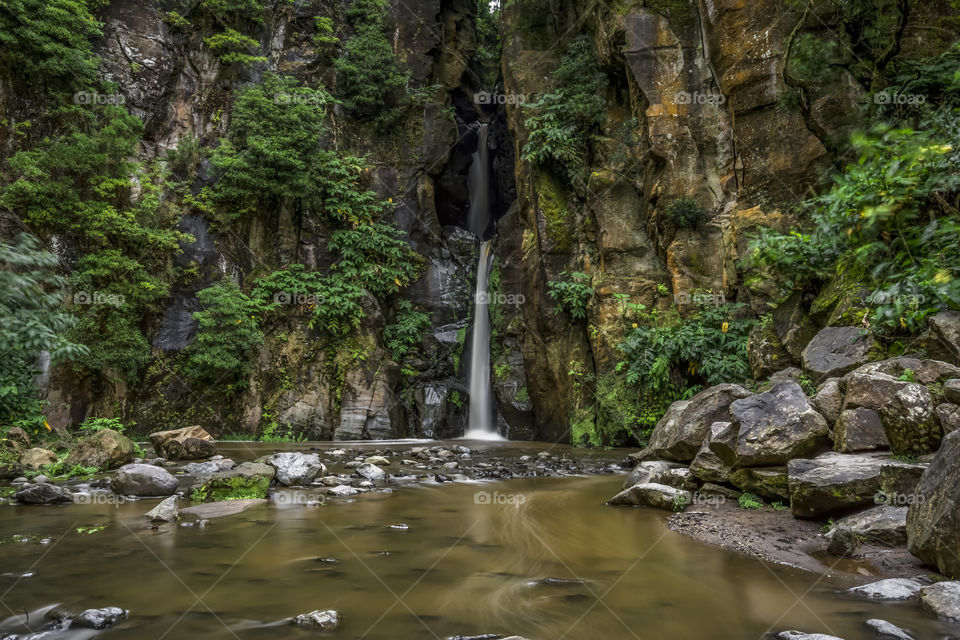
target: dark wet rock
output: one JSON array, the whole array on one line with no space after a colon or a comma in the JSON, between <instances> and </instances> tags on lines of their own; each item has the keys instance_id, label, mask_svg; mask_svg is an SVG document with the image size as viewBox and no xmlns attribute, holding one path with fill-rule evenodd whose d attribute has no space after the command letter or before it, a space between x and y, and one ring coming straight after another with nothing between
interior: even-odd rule
<instances>
[{"instance_id":1,"label":"dark wet rock","mask_svg":"<svg viewBox=\"0 0 960 640\"><path fill-rule=\"evenodd\" d=\"M783 466L776 467L746 468L739 469L730 474L729 482L741 490L753 493L769 500L776 501L789 499L789 494L787 468Z\"/></svg>"},{"instance_id":2,"label":"dark wet rock","mask_svg":"<svg viewBox=\"0 0 960 640\"><path fill-rule=\"evenodd\" d=\"M103 608L86 610L71 620L71 626L95 629L105 629L127 618L128 612L122 608L116 607L107 607Z\"/></svg>"},{"instance_id":3,"label":"dark wet rock","mask_svg":"<svg viewBox=\"0 0 960 640\"><path fill-rule=\"evenodd\" d=\"M941 311L928 319L928 329L926 349L930 355L941 360L960 365L960 311Z\"/></svg>"},{"instance_id":4,"label":"dark wet rock","mask_svg":"<svg viewBox=\"0 0 960 640\"><path fill-rule=\"evenodd\" d=\"M730 465L726 463L712 450L712 445L715 441L718 446L725 446L727 450L731 452L735 450L736 435L730 422L716 422L711 425L710 430L695 458L690 464L690 470L700 481L720 483L727 481L730 473Z\"/></svg>"},{"instance_id":5,"label":"dark wet rock","mask_svg":"<svg viewBox=\"0 0 960 640\"><path fill-rule=\"evenodd\" d=\"M862 407L843 411L836 421L834 432L834 450L841 453L848 453L889 448L889 442L879 415L875 410Z\"/></svg>"},{"instance_id":6,"label":"dark wet rock","mask_svg":"<svg viewBox=\"0 0 960 640\"><path fill-rule=\"evenodd\" d=\"M925 610L936 615L940 618L960 623L960 582L952 581L944 581L927 586L920 590L919 594L921 607Z\"/></svg>"},{"instance_id":7,"label":"dark wet rock","mask_svg":"<svg viewBox=\"0 0 960 640\"><path fill-rule=\"evenodd\" d=\"M875 637L879 640L916 640L907 631L885 620L875 618L866 620L864 625L873 630Z\"/></svg>"},{"instance_id":8,"label":"dark wet rock","mask_svg":"<svg viewBox=\"0 0 960 640\"><path fill-rule=\"evenodd\" d=\"M20 457L19 462L23 469L30 471L36 471L45 465L57 462L57 455L52 451L42 448L32 448L25 451Z\"/></svg>"},{"instance_id":9,"label":"dark wet rock","mask_svg":"<svg viewBox=\"0 0 960 640\"><path fill-rule=\"evenodd\" d=\"M741 386L733 384L722 384L703 390L688 401L674 402L654 428L648 446L640 453L643 459L659 459L683 462L691 462L699 451L710 430L711 425L716 422L730 421L730 406L733 401L751 396L751 392Z\"/></svg>"},{"instance_id":10,"label":"dark wet rock","mask_svg":"<svg viewBox=\"0 0 960 640\"><path fill-rule=\"evenodd\" d=\"M145 464L130 464L120 468L111 481L111 490L117 495L146 496L168 496L176 492L179 486L179 480L163 468Z\"/></svg>"},{"instance_id":11,"label":"dark wet rock","mask_svg":"<svg viewBox=\"0 0 960 640\"><path fill-rule=\"evenodd\" d=\"M338 612L334 610L314 610L314 611L296 616L293 620L293 624L303 627L323 631L328 631L336 629L339 625L340 621L340 617Z\"/></svg>"},{"instance_id":12,"label":"dark wet rock","mask_svg":"<svg viewBox=\"0 0 960 640\"><path fill-rule=\"evenodd\" d=\"M179 517L178 498L176 495L172 495L162 501L143 516L153 522L175 522Z\"/></svg>"},{"instance_id":13,"label":"dark wet rock","mask_svg":"<svg viewBox=\"0 0 960 640\"><path fill-rule=\"evenodd\" d=\"M374 464L368 463L364 463L357 467L356 470L357 474L364 478L375 482L385 480L387 477L387 473L380 467Z\"/></svg>"},{"instance_id":14,"label":"dark wet rock","mask_svg":"<svg viewBox=\"0 0 960 640\"><path fill-rule=\"evenodd\" d=\"M319 476L327 472L324 464L320 462L319 455L315 453L308 454L297 452L281 452L264 459L265 463L276 468L276 482L285 486L302 486L309 485Z\"/></svg>"},{"instance_id":15,"label":"dark wet rock","mask_svg":"<svg viewBox=\"0 0 960 640\"><path fill-rule=\"evenodd\" d=\"M111 469L119 467L132 461L134 457L134 449L133 442L127 437L112 429L104 429L81 439L76 443L64 462L65 468L70 468L76 465L106 469Z\"/></svg>"},{"instance_id":16,"label":"dark wet rock","mask_svg":"<svg viewBox=\"0 0 960 640\"><path fill-rule=\"evenodd\" d=\"M47 483L33 483L22 486L14 495L14 499L23 504L38 505L61 504L73 502L73 495L70 490L65 487Z\"/></svg>"},{"instance_id":17,"label":"dark wet rock","mask_svg":"<svg viewBox=\"0 0 960 640\"><path fill-rule=\"evenodd\" d=\"M185 428L156 432L149 435L150 440L158 455L171 460L193 460L210 457L216 454L216 446L213 437L199 425Z\"/></svg>"},{"instance_id":18,"label":"dark wet rock","mask_svg":"<svg viewBox=\"0 0 960 640\"><path fill-rule=\"evenodd\" d=\"M955 431L945 437L939 451L922 475L909 508L907 519L908 549L915 556L927 564L938 567L941 572L949 576L960 576L960 558L956 555L960 545L960 529L957 525L957 515L960 511L960 431Z\"/></svg>"},{"instance_id":19,"label":"dark wet rock","mask_svg":"<svg viewBox=\"0 0 960 640\"><path fill-rule=\"evenodd\" d=\"M435 474L434 477L435 481L439 483L450 482L454 480L448 476L444 474ZM497 477L493 473L492 475L488 475L488 477Z\"/></svg>"},{"instance_id":20,"label":"dark wet rock","mask_svg":"<svg viewBox=\"0 0 960 640\"><path fill-rule=\"evenodd\" d=\"M907 578L889 578L849 589L848 592L854 594L877 600L905 600L915 597L926 584L915 579Z\"/></svg>"},{"instance_id":21,"label":"dark wet rock","mask_svg":"<svg viewBox=\"0 0 960 640\"><path fill-rule=\"evenodd\" d=\"M817 384L831 377L838 377L869 362L871 353L877 346L875 340L863 329L856 327L826 327L816 334L803 351L802 356L803 367Z\"/></svg>"},{"instance_id":22,"label":"dark wet rock","mask_svg":"<svg viewBox=\"0 0 960 640\"><path fill-rule=\"evenodd\" d=\"M880 505L849 516L836 521L825 536L832 539L837 533L848 532L868 543L896 546L904 545L907 539L906 528L907 507L898 507L886 505Z\"/></svg>"},{"instance_id":23,"label":"dark wet rock","mask_svg":"<svg viewBox=\"0 0 960 640\"><path fill-rule=\"evenodd\" d=\"M812 459L794 459L787 464L792 512L797 517L810 518L840 514L876 504L881 488L881 469L889 466L891 475L901 471L909 473L913 465L875 456L838 454L830 452Z\"/></svg>"},{"instance_id":24,"label":"dark wet rock","mask_svg":"<svg viewBox=\"0 0 960 640\"><path fill-rule=\"evenodd\" d=\"M679 504L688 505L692 504L692 494L688 491L661 484L651 483L640 483L622 491L609 500L606 504L617 506L646 506L673 511Z\"/></svg>"},{"instance_id":25,"label":"dark wet rock","mask_svg":"<svg viewBox=\"0 0 960 640\"><path fill-rule=\"evenodd\" d=\"M881 407L879 411L891 450L895 455L920 454L937 451L943 434L935 414L933 398L930 392L925 386L918 384L909 384L897 392Z\"/></svg>"},{"instance_id":26,"label":"dark wet rock","mask_svg":"<svg viewBox=\"0 0 960 640\"><path fill-rule=\"evenodd\" d=\"M834 556L846 558L856 558L864 540L848 529L841 529L834 532L829 538L827 552Z\"/></svg>"},{"instance_id":27,"label":"dark wet rock","mask_svg":"<svg viewBox=\"0 0 960 640\"><path fill-rule=\"evenodd\" d=\"M827 446L829 429L824 418L813 409L799 384L789 381L776 384L770 391L734 401L730 405L733 427L737 431L735 458L730 466L736 467L769 466L786 464L788 460L813 453ZM716 448L712 449L726 462L731 462Z\"/></svg>"},{"instance_id":28,"label":"dark wet rock","mask_svg":"<svg viewBox=\"0 0 960 640\"><path fill-rule=\"evenodd\" d=\"M948 402L960 405L960 379L951 379L943 383L943 393L945 398Z\"/></svg>"},{"instance_id":29,"label":"dark wet rock","mask_svg":"<svg viewBox=\"0 0 960 640\"><path fill-rule=\"evenodd\" d=\"M944 434L960 429L960 405L949 403L940 403L935 409L935 413Z\"/></svg>"},{"instance_id":30,"label":"dark wet rock","mask_svg":"<svg viewBox=\"0 0 960 640\"><path fill-rule=\"evenodd\" d=\"M631 471L624 483L623 488L628 488L636 484L641 483L659 482L662 475L672 469L685 469L684 465L675 462L650 460L639 462Z\"/></svg>"},{"instance_id":31,"label":"dark wet rock","mask_svg":"<svg viewBox=\"0 0 960 640\"><path fill-rule=\"evenodd\" d=\"M829 425L833 425L838 418L841 412L843 404L843 392L840 379L836 378L829 378L819 386L816 394L811 400L812 405L827 421Z\"/></svg>"},{"instance_id":32,"label":"dark wet rock","mask_svg":"<svg viewBox=\"0 0 960 640\"><path fill-rule=\"evenodd\" d=\"M914 464L902 463L904 464L890 465L881 467L880 480L881 495L878 496L878 502L900 506L908 506L924 472L930 463L920 463Z\"/></svg>"}]
</instances>

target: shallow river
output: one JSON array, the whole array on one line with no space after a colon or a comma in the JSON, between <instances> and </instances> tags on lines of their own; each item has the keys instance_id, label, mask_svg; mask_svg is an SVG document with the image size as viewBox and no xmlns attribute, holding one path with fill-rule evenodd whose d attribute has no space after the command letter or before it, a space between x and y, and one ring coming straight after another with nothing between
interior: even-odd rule
<instances>
[{"instance_id":1,"label":"shallow river","mask_svg":"<svg viewBox=\"0 0 960 640\"><path fill-rule=\"evenodd\" d=\"M339 630L318 637L378 640L436 639L487 633L518 634L534 640L759 639L767 632L793 628L832 634L851 640L870 638L862 621L878 616L913 631L920 639L960 635L960 627L940 624L910 604L875 604L841 594L850 582L776 566L692 541L667 530L663 512L606 507L602 503L619 489L623 475L399 486L390 494L374 493L309 507L290 499L256 506L242 513L210 521L206 527L150 527L141 516L157 501L48 507L0 506L0 619L27 611L37 620L43 607L58 604L71 611L117 605L130 610L130 619L101 634L102 638L312 638L318 633L292 628L285 619L315 609L337 609L343 618ZM273 445L235 445L226 454L239 461L270 451ZM544 577L585 581L545 583Z\"/></svg>"}]
</instances>

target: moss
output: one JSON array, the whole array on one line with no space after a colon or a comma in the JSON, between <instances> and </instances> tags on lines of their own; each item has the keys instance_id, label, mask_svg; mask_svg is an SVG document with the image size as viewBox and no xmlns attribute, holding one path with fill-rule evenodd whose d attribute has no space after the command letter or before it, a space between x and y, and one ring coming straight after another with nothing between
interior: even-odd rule
<instances>
[{"instance_id":1,"label":"moss","mask_svg":"<svg viewBox=\"0 0 960 640\"><path fill-rule=\"evenodd\" d=\"M863 267L854 263L849 265L838 265L837 273L821 290L819 294L811 304L810 313L819 323L831 326L850 326L859 325L866 310L861 304L862 298L861 291L867 288L868 278Z\"/></svg>"},{"instance_id":2,"label":"moss","mask_svg":"<svg viewBox=\"0 0 960 640\"><path fill-rule=\"evenodd\" d=\"M571 413L569 420L570 420L571 443L575 446L590 447L598 447L602 446L602 439L597 431L595 422L592 413L584 409L578 409Z\"/></svg>"},{"instance_id":3,"label":"moss","mask_svg":"<svg viewBox=\"0 0 960 640\"><path fill-rule=\"evenodd\" d=\"M265 476L234 476L227 478L215 478L203 486L193 490L190 495L191 501L204 502L211 502L227 500L258 499L266 498L271 479Z\"/></svg>"},{"instance_id":4,"label":"moss","mask_svg":"<svg viewBox=\"0 0 960 640\"><path fill-rule=\"evenodd\" d=\"M536 170L534 174L534 184L537 195L538 208L545 221L545 230L555 249L563 251L570 248L573 244L572 227L573 217L569 210L568 202L562 186L553 176L543 170Z\"/></svg>"}]
</instances>

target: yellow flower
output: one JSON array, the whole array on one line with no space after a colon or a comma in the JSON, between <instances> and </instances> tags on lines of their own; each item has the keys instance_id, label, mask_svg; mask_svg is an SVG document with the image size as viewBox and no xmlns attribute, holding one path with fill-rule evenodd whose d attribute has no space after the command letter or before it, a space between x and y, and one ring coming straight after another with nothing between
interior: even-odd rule
<instances>
[{"instance_id":1,"label":"yellow flower","mask_svg":"<svg viewBox=\"0 0 960 640\"><path fill-rule=\"evenodd\" d=\"M900 316L899 321L899 322L901 326L903 329L907 329L907 325L904 318Z\"/></svg>"},{"instance_id":2,"label":"yellow flower","mask_svg":"<svg viewBox=\"0 0 960 640\"><path fill-rule=\"evenodd\" d=\"M44 419L43 422L44 426L46 427L48 431L52 431L52 429L48 422Z\"/></svg>"},{"instance_id":3,"label":"yellow flower","mask_svg":"<svg viewBox=\"0 0 960 640\"><path fill-rule=\"evenodd\" d=\"M632 328L638 328L638 324L636 323L632 323Z\"/></svg>"},{"instance_id":4,"label":"yellow flower","mask_svg":"<svg viewBox=\"0 0 960 640\"><path fill-rule=\"evenodd\" d=\"M723 333L727 333L729 328L729 324L728 322L724 322L722 325L721 329Z\"/></svg>"},{"instance_id":5,"label":"yellow flower","mask_svg":"<svg viewBox=\"0 0 960 640\"><path fill-rule=\"evenodd\" d=\"M395 282L398 287L401 287L402 285L402 283L398 280L400 279L395 278Z\"/></svg>"}]
</instances>

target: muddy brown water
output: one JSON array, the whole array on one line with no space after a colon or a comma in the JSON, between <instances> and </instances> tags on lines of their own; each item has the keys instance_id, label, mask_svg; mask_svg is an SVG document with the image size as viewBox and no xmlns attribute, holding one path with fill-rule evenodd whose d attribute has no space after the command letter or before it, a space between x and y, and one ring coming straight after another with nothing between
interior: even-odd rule
<instances>
[{"instance_id":1,"label":"muddy brown water","mask_svg":"<svg viewBox=\"0 0 960 640\"><path fill-rule=\"evenodd\" d=\"M851 640L871 638L863 621L878 616L912 631L918 639L960 636L960 627L936 621L913 604L867 602L844 594L850 578L818 575L767 563L695 542L668 530L663 512L607 507L602 503L619 489L623 475L592 476L396 486L391 494L374 493L307 507L310 495L290 490L284 498L196 527L164 526L153 530L141 517L156 500L43 507L0 505L0 600L0 636L18 626L9 617L28 611L35 626L43 608L56 604L71 611L112 605L130 609L130 619L101 634L103 638L328 638L384 640L443 639L460 634L517 634L533 640L759 639L769 631L792 629L832 634ZM337 609L343 618L339 630L320 634L289 626L289 617L316 609ZM279 448L306 448L303 443L296 446L230 443L223 452L240 461ZM538 451L544 446L490 443L508 455ZM74 631L56 637L90 637Z\"/></svg>"}]
</instances>

